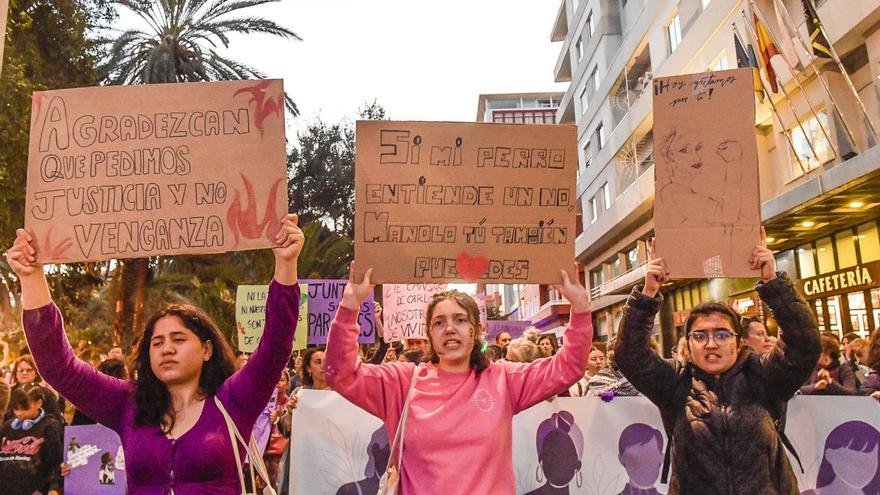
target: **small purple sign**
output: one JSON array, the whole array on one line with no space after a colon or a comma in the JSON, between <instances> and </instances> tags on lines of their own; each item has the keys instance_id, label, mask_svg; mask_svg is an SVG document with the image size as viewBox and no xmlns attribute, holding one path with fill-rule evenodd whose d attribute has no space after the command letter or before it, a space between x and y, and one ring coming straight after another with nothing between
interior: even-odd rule
<instances>
[{"instance_id":1,"label":"small purple sign","mask_svg":"<svg viewBox=\"0 0 880 495\"><path fill-rule=\"evenodd\" d=\"M321 345L326 344L331 323L335 317L337 309L342 297L347 280L303 280L299 283L308 284L308 308L309 312L308 319L308 343ZM357 341L362 344L375 342L376 330L374 308L374 295L371 293L361 307L358 321L361 331Z\"/></svg>"},{"instance_id":2,"label":"small purple sign","mask_svg":"<svg viewBox=\"0 0 880 495\"><path fill-rule=\"evenodd\" d=\"M532 321L518 321L514 320L510 321L504 320L489 320L488 323L487 341L490 345L495 343L495 336L502 332L506 332L510 334L512 338L517 338L522 336L525 330L532 326Z\"/></svg>"},{"instance_id":3,"label":"small purple sign","mask_svg":"<svg viewBox=\"0 0 880 495\"><path fill-rule=\"evenodd\" d=\"M125 462L120 439L115 432L101 425L86 425L82 426L69 426L65 428L64 443L64 462L71 465L71 473L65 477L64 491L65 495L125 495L126 488Z\"/></svg>"}]
</instances>

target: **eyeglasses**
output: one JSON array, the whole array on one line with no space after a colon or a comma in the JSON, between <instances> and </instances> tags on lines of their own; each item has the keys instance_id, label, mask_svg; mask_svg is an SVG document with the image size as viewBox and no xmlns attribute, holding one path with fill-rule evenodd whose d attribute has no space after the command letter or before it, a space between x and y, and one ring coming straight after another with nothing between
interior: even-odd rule
<instances>
[{"instance_id":1,"label":"eyeglasses","mask_svg":"<svg viewBox=\"0 0 880 495\"><path fill-rule=\"evenodd\" d=\"M703 331L701 330L693 331L689 334L689 338L699 345L706 345L710 339L714 340L716 344L722 345L728 343L731 339L735 337L734 333L725 329L719 329L712 332Z\"/></svg>"},{"instance_id":2,"label":"eyeglasses","mask_svg":"<svg viewBox=\"0 0 880 495\"><path fill-rule=\"evenodd\" d=\"M24 374L31 373L35 371L33 368L21 368L21 367L16 370L16 373Z\"/></svg>"}]
</instances>

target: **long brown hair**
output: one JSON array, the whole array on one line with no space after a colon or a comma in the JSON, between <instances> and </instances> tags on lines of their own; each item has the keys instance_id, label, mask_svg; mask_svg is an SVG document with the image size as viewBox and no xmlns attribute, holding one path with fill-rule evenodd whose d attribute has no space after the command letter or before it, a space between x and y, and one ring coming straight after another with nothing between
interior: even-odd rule
<instances>
[{"instance_id":1,"label":"long brown hair","mask_svg":"<svg viewBox=\"0 0 880 495\"><path fill-rule=\"evenodd\" d=\"M475 300L467 294L454 289L434 294L426 309L426 331L430 335L431 327L431 322L436 305L445 300L452 300L465 310L470 324L474 330L474 345L470 354L469 364L477 376L488 366L489 362L482 349L484 330L480 322L480 315L479 308ZM429 347L428 360L435 364L439 363L439 358L431 343ZM429 335L429 343L431 342Z\"/></svg>"},{"instance_id":2,"label":"long brown hair","mask_svg":"<svg viewBox=\"0 0 880 495\"><path fill-rule=\"evenodd\" d=\"M148 425L159 425L166 433L173 428L175 419L170 395L166 385L154 375L150 361L150 342L157 322L162 318L168 316L175 316L180 319L184 327L193 332L202 343L210 341L213 347L213 351L208 361L204 362L199 381L199 392L205 396L214 395L219 387L236 370L236 362L231 347L214 321L202 310L196 306L185 304L169 304L154 312L147 322L144 332L137 347L135 392L136 406L135 420L137 424ZM169 419L168 424L163 424L163 418L167 415Z\"/></svg>"},{"instance_id":3,"label":"long brown hair","mask_svg":"<svg viewBox=\"0 0 880 495\"><path fill-rule=\"evenodd\" d=\"M872 334L870 341L868 352L868 357L866 365L872 370L880 373L880 327L877 327Z\"/></svg>"}]
</instances>

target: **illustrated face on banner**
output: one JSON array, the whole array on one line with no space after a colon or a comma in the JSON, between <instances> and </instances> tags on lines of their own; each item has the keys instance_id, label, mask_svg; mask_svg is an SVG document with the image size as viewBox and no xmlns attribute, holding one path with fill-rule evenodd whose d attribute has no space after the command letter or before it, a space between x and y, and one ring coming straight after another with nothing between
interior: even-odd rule
<instances>
[{"instance_id":1,"label":"illustrated face on banner","mask_svg":"<svg viewBox=\"0 0 880 495\"><path fill-rule=\"evenodd\" d=\"M626 471L629 478L629 484L636 488L644 490L653 488L659 477L664 457L662 432L648 425L641 423L634 423L625 428L620 437L618 444L619 455L618 459Z\"/></svg>"},{"instance_id":2,"label":"illustrated face on banner","mask_svg":"<svg viewBox=\"0 0 880 495\"><path fill-rule=\"evenodd\" d=\"M553 414L539 425L536 434L536 446L538 454L539 466L536 476L538 482L546 477L546 484L528 493L533 494L539 494L551 487L565 487L575 481L576 476L580 476L584 443L583 433L580 428L575 422L573 414L565 410ZM579 477L575 484L582 487L583 479Z\"/></svg>"},{"instance_id":3,"label":"illustrated face on banner","mask_svg":"<svg viewBox=\"0 0 880 495\"><path fill-rule=\"evenodd\" d=\"M816 484L818 493L835 493L838 487L847 487L861 489L864 494L880 493L880 432L872 426L862 421L850 421L841 424L832 430L826 439L824 452Z\"/></svg>"}]
</instances>

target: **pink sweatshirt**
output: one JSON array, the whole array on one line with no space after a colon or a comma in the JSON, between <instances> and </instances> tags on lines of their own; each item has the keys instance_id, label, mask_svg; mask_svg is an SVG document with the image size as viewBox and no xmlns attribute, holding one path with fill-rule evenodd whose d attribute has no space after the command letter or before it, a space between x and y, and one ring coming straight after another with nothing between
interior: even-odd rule
<instances>
[{"instance_id":1,"label":"pink sweatshirt","mask_svg":"<svg viewBox=\"0 0 880 495\"><path fill-rule=\"evenodd\" d=\"M554 357L541 359L528 364L499 361L491 364L477 377L473 371L458 373L443 371L432 363L423 364L419 371L405 431L401 492L406 495L443 493L514 494L515 486L512 459L512 421L513 415L565 390L582 377L586 368L592 335L590 312L571 314L571 322L565 334L565 344ZM330 331L324 365L326 379L333 389L361 408L383 420L392 440L396 431L413 374L413 364L393 362L380 365L365 364L358 360L357 336L359 331L356 321L358 313L340 306Z\"/></svg>"}]
</instances>

